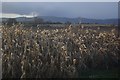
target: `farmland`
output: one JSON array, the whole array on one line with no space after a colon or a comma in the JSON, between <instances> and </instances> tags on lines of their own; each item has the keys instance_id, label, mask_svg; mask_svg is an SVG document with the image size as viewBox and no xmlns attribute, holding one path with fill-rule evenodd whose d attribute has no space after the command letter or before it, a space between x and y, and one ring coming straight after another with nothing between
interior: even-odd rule
<instances>
[{"instance_id":1,"label":"farmland","mask_svg":"<svg viewBox=\"0 0 120 80\"><path fill-rule=\"evenodd\" d=\"M83 25L75 25L77 26L72 25L68 25L64 27L60 28L50 28L52 29L46 28L42 28L38 26L35 28L26 28L21 24L17 24L10 27L4 26L2 28L2 77L5 78L78 78L87 77L91 78L106 77L110 77L117 78L118 76L118 71L117 73L118 68L120 65L118 63L120 55L117 53L120 51L119 46L120 48L120 37L118 37L117 28L113 26L112 27L100 26L102 27L97 26L91 27Z\"/></svg>"}]
</instances>

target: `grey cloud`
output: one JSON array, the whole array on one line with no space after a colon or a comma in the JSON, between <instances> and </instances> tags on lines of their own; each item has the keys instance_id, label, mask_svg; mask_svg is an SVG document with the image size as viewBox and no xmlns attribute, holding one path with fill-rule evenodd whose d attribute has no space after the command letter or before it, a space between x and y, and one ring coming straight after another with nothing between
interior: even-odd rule
<instances>
[{"instance_id":1,"label":"grey cloud","mask_svg":"<svg viewBox=\"0 0 120 80\"><path fill-rule=\"evenodd\" d=\"M52 16L69 17L78 17L82 16L80 17L93 18L97 18L101 19L108 18L117 18L118 16L118 7L117 2L3 2L2 7L3 14L4 13L13 13L25 15L23 14L29 14L33 12L37 12L40 16Z\"/></svg>"}]
</instances>

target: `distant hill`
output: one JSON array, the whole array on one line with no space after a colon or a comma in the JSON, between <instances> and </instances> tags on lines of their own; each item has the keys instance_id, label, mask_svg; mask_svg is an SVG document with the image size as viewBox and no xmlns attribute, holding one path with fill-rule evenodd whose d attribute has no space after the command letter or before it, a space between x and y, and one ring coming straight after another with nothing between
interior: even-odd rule
<instances>
[{"instance_id":1,"label":"distant hill","mask_svg":"<svg viewBox=\"0 0 120 80\"><path fill-rule=\"evenodd\" d=\"M80 18L72 18L58 17L45 16L41 16L41 18L42 18L46 21L59 22L67 22L68 21L73 23L77 23L81 21L83 23L92 23L105 24L117 24L118 23L118 19L94 19Z\"/></svg>"},{"instance_id":2,"label":"distant hill","mask_svg":"<svg viewBox=\"0 0 120 80\"><path fill-rule=\"evenodd\" d=\"M118 19L95 19L81 18L77 17L79 18L71 18L61 17L47 16L37 16L39 17L43 19L44 19L44 21L56 22L60 22L64 23L70 21L68 22L75 23L79 23L81 21L83 23L92 23L105 24L116 24L114 25L118 24ZM33 21L34 19L33 18L19 17L15 19L19 22ZM2 21L6 21L8 19L6 18L2 18Z\"/></svg>"}]
</instances>

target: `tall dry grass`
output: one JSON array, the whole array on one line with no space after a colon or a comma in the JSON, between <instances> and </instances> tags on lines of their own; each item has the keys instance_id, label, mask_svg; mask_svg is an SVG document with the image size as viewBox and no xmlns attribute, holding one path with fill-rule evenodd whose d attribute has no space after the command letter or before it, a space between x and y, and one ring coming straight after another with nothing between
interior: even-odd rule
<instances>
[{"instance_id":1,"label":"tall dry grass","mask_svg":"<svg viewBox=\"0 0 120 80\"><path fill-rule=\"evenodd\" d=\"M23 28L19 25L15 25L11 27L3 27L2 32L2 53L3 51L2 60L2 77L5 78L57 78L73 78L80 77L78 76L81 71L92 69L110 69L118 67L120 65L118 64L119 56L118 51L120 51L119 46L120 48L120 39L116 35L116 30L114 29L109 32L105 31L104 32L100 32L98 27L98 30L86 29L84 29L84 26L73 27L71 26L68 27L63 29L49 29L51 30L43 29L39 29L39 28L35 30L31 29L25 29Z\"/></svg>"}]
</instances>

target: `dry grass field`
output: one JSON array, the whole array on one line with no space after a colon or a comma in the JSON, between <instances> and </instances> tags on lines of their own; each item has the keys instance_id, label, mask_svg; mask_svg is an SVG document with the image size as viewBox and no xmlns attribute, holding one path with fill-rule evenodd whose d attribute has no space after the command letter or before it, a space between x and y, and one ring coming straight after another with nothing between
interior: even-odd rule
<instances>
[{"instance_id":1,"label":"dry grass field","mask_svg":"<svg viewBox=\"0 0 120 80\"><path fill-rule=\"evenodd\" d=\"M69 25L68 27L64 28L56 29L58 28L52 29L41 29L39 28L35 29L29 28L25 29L22 25L15 25L11 27L3 27L2 32L2 53L3 51L2 60L2 77L5 78L84 78L82 77L89 78L117 78L118 76L118 67L120 67L118 63L120 55L117 53L120 51L119 46L120 48L120 37L117 36L117 30L113 27L102 27L92 28L81 26L82 25L77 26L73 26Z\"/></svg>"},{"instance_id":2,"label":"dry grass field","mask_svg":"<svg viewBox=\"0 0 120 80\"><path fill-rule=\"evenodd\" d=\"M2 78L2 51L0 50L0 79ZM0 48L1 50L2 46L2 35L1 32L2 34L1 30L2 28L0 26Z\"/></svg>"}]
</instances>

